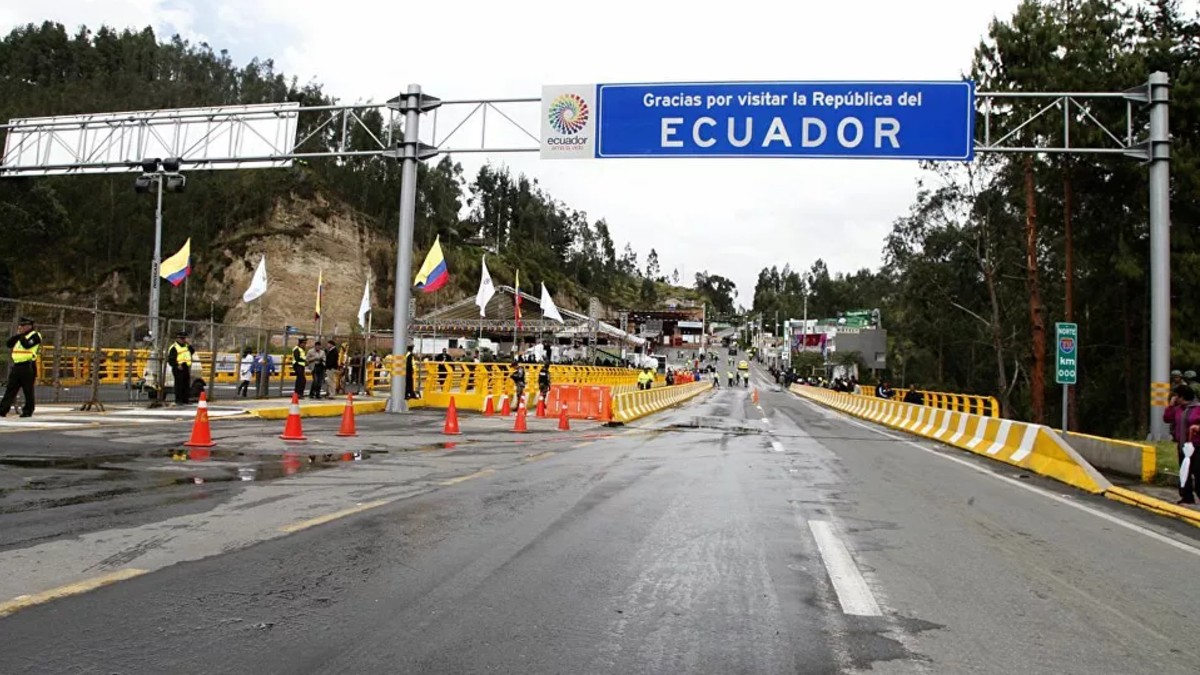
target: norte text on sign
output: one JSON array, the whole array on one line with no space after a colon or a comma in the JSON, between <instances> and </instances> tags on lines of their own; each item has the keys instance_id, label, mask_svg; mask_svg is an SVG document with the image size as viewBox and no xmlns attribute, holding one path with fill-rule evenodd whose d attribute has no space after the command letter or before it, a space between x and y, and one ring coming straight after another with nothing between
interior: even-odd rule
<instances>
[{"instance_id":1,"label":"norte text on sign","mask_svg":"<svg viewBox=\"0 0 1200 675\"><path fill-rule=\"evenodd\" d=\"M760 82L648 84L602 84L596 86L595 157L798 157L969 160L973 158L974 84L969 81L936 82Z\"/></svg>"},{"instance_id":2,"label":"norte text on sign","mask_svg":"<svg viewBox=\"0 0 1200 675\"><path fill-rule=\"evenodd\" d=\"M1078 329L1077 324L1060 322L1055 324L1056 328L1056 384L1072 385L1077 383L1078 353Z\"/></svg>"}]
</instances>

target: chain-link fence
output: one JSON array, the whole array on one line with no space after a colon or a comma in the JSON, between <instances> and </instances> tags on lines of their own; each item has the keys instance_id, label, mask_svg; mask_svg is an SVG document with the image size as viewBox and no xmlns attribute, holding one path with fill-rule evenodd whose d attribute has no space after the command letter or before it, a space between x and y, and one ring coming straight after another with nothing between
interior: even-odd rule
<instances>
[{"instance_id":1,"label":"chain-link fence","mask_svg":"<svg viewBox=\"0 0 1200 675\"><path fill-rule=\"evenodd\" d=\"M6 328L5 337L15 335L19 317L31 318L42 338L35 393L38 403L80 403L85 409L110 404L147 404L174 400L174 379L167 365L167 352L176 334L184 331L196 352L190 376L193 393L203 387L211 401L233 402L237 399L289 396L293 389L292 349L303 332L288 328L244 327L203 320L160 319L160 338L157 353L152 340L148 315L0 297L0 324ZM323 391L329 394L362 391L364 365L371 350L391 350L391 338L380 341L357 335L339 335L320 338L323 348L331 338L338 349L339 368L327 371ZM13 364L6 348L0 361L0 383L6 381Z\"/></svg>"}]
</instances>

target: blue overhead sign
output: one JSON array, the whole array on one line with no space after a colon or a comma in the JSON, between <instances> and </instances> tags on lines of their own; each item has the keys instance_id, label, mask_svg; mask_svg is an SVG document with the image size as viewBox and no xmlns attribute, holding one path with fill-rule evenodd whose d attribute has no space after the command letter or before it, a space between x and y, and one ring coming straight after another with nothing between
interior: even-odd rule
<instances>
[{"instance_id":1,"label":"blue overhead sign","mask_svg":"<svg viewBox=\"0 0 1200 675\"><path fill-rule=\"evenodd\" d=\"M554 89L555 98L547 104L546 156L573 157L772 157L869 158L966 161L974 158L974 83L969 81L935 81L931 82L787 82L604 84Z\"/></svg>"}]
</instances>

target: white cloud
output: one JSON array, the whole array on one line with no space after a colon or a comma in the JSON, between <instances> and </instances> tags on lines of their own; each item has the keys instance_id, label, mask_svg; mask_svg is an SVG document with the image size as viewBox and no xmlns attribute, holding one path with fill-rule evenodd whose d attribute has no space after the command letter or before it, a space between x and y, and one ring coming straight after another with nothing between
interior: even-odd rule
<instances>
[{"instance_id":1,"label":"white cloud","mask_svg":"<svg viewBox=\"0 0 1200 675\"><path fill-rule=\"evenodd\" d=\"M283 72L323 83L328 92L344 100L384 100L414 81L439 98L538 96L543 83L648 81L957 79L969 66L972 54L993 15L1008 16L1019 0L845 0L835 3L746 0L735 3L612 0L577 12L562 3L465 1L413 2L281 0L168 2L161 0L46 0L0 10L0 20L9 24L50 18L75 24L153 25L189 36L216 36L241 63L253 56L272 57ZM654 247L666 272L678 267L689 276L703 268L735 279L743 304L750 304L758 269L775 264L804 268L820 257L836 272L876 266L891 220L905 212L915 192L916 163L900 162L806 160L610 160L595 162L541 162L532 155L492 156L534 177L559 200L609 222L615 239L632 241L641 258ZM485 157L457 155L471 175ZM439 115L439 135L444 135L454 115L449 108ZM466 126L460 142L478 138L478 127ZM536 109L518 113L531 129Z\"/></svg>"}]
</instances>

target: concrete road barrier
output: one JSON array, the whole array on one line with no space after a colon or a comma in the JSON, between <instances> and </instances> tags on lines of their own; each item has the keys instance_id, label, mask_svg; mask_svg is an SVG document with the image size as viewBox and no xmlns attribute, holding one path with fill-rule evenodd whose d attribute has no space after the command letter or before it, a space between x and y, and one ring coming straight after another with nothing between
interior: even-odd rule
<instances>
[{"instance_id":1,"label":"concrete road barrier","mask_svg":"<svg viewBox=\"0 0 1200 675\"><path fill-rule=\"evenodd\" d=\"M1045 426L851 394L841 393L809 386L793 385L791 391L803 397L856 416L917 435L929 438L1052 478L1094 494L1105 492L1111 485L1083 456L1061 438L1058 433Z\"/></svg>"},{"instance_id":2,"label":"concrete road barrier","mask_svg":"<svg viewBox=\"0 0 1200 675\"><path fill-rule=\"evenodd\" d=\"M691 398L710 389L712 385L710 380L653 389L646 391L637 391L612 396L612 422L622 424L641 418L664 409Z\"/></svg>"},{"instance_id":3,"label":"concrete road barrier","mask_svg":"<svg viewBox=\"0 0 1200 675\"><path fill-rule=\"evenodd\" d=\"M1068 442L1095 467L1138 478L1143 482L1152 482L1157 472L1156 453L1155 447L1151 444L1119 440L1072 432L1068 432Z\"/></svg>"}]
</instances>

